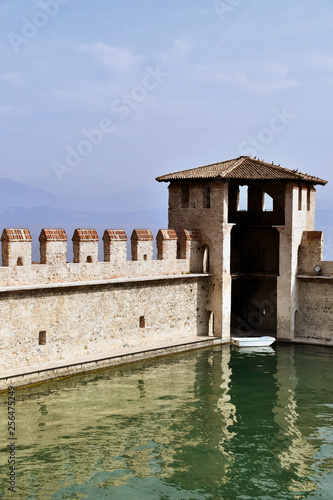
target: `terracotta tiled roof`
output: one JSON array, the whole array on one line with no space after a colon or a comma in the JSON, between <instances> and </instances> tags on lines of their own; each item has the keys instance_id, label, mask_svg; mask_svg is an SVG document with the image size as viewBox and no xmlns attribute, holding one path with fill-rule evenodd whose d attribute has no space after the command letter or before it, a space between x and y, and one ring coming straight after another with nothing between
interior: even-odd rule
<instances>
[{"instance_id":1,"label":"terracotta tiled roof","mask_svg":"<svg viewBox=\"0 0 333 500\"><path fill-rule=\"evenodd\" d=\"M141 241L152 240L153 240L153 236L151 230L147 229L145 229L139 230L137 229L132 231L131 240L134 239Z\"/></svg>"},{"instance_id":2,"label":"terracotta tiled roof","mask_svg":"<svg viewBox=\"0 0 333 500\"><path fill-rule=\"evenodd\" d=\"M72 239L72 241L78 240L81 241L87 241L85 242L92 241L98 241L99 239L97 232L95 229L75 229Z\"/></svg>"},{"instance_id":3,"label":"terracotta tiled roof","mask_svg":"<svg viewBox=\"0 0 333 500\"><path fill-rule=\"evenodd\" d=\"M178 239L176 231L172 229L162 230L163 229L159 230L157 237L158 239L160 238L164 240L176 240Z\"/></svg>"},{"instance_id":4,"label":"terracotta tiled roof","mask_svg":"<svg viewBox=\"0 0 333 500\"><path fill-rule=\"evenodd\" d=\"M202 237L201 232L199 229L195 229L193 230L184 230L182 236L187 240L197 241L201 241Z\"/></svg>"},{"instance_id":5,"label":"terracotta tiled roof","mask_svg":"<svg viewBox=\"0 0 333 500\"><path fill-rule=\"evenodd\" d=\"M29 229L11 229L5 228L7 229L4 229L1 237L1 241L3 240L20 242L24 241L31 242L32 238Z\"/></svg>"},{"instance_id":6,"label":"terracotta tiled roof","mask_svg":"<svg viewBox=\"0 0 333 500\"><path fill-rule=\"evenodd\" d=\"M39 241L43 240L46 241L63 241L63 242L68 240L66 233L64 229L45 229L43 228L41 232L39 237Z\"/></svg>"},{"instance_id":7,"label":"terracotta tiled roof","mask_svg":"<svg viewBox=\"0 0 333 500\"><path fill-rule=\"evenodd\" d=\"M157 177L156 180L160 182L166 182L174 180L199 179L230 179L253 180L284 180L310 182L314 184L326 185L327 181L307 174L304 174L295 170L291 170L255 159L248 156L241 156L241 157L223 162L177 172Z\"/></svg>"},{"instance_id":8,"label":"terracotta tiled roof","mask_svg":"<svg viewBox=\"0 0 333 500\"><path fill-rule=\"evenodd\" d=\"M103 240L111 241L112 240L123 241L127 241L127 236L125 231L123 230L106 230L104 231Z\"/></svg>"}]
</instances>

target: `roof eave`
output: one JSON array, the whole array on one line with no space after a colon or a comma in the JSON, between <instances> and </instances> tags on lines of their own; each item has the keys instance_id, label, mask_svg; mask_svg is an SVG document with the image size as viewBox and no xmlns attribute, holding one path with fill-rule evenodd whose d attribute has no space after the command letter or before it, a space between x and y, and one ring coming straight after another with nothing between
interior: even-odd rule
<instances>
[{"instance_id":1,"label":"roof eave","mask_svg":"<svg viewBox=\"0 0 333 500\"><path fill-rule=\"evenodd\" d=\"M176 177L170 177L164 178L167 176L159 176L161 177L156 177L156 181L161 182L183 181L204 180L208 180L212 181L217 180L230 180L251 182L252 181L256 182L260 181L279 182L303 182L314 184L322 185L326 185L328 181L323 179L317 178L312 179L294 178L285 179L273 178L272 179L268 178L257 178L259 179L251 178L245 178L238 177L240 178L224 176L204 177L190 177L186 178Z\"/></svg>"}]
</instances>

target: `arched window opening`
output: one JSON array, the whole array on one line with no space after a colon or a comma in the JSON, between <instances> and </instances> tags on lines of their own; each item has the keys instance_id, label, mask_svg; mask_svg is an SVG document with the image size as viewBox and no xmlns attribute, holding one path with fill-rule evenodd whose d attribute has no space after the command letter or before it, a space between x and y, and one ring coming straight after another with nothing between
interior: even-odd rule
<instances>
[{"instance_id":1,"label":"arched window opening","mask_svg":"<svg viewBox=\"0 0 333 500\"><path fill-rule=\"evenodd\" d=\"M238 207L238 211L248 211L248 186L246 185L239 187L239 192Z\"/></svg>"},{"instance_id":2,"label":"arched window opening","mask_svg":"<svg viewBox=\"0 0 333 500\"><path fill-rule=\"evenodd\" d=\"M87 263L92 263L93 261L91 256L87 256Z\"/></svg>"},{"instance_id":3,"label":"arched window opening","mask_svg":"<svg viewBox=\"0 0 333 500\"><path fill-rule=\"evenodd\" d=\"M270 212L274 211L273 210L273 198L269 195L270 194L264 193L264 202L263 211Z\"/></svg>"},{"instance_id":4,"label":"arched window opening","mask_svg":"<svg viewBox=\"0 0 333 500\"><path fill-rule=\"evenodd\" d=\"M17 260L17 266L23 266L23 259L22 257L18 257Z\"/></svg>"}]
</instances>

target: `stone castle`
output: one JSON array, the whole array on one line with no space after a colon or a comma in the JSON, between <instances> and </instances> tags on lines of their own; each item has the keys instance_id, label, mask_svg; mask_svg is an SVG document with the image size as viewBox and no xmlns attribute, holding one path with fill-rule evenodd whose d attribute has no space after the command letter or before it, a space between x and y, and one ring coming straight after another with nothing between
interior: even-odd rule
<instances>
[{"instance_id":1,"label":"stone castle","mask_svg":"<svg viewBox=\"0 0 333 500\"><path fill-rule=\"evenodd\" d=\"M131 236L132 261L127 260L127 236L122 229L106 229L103 236L104 262L98 262L98 235L94 229L76 229L73 238L74 263L66 262L67 236L63 229L42 229L40 236L40 263L31 263L31 236L28 229L4 229L2 235L2 264L0 268L1 316L0 356L2 370L19 369L40 363L94 356L115 350L143 345L158 341L175 341L196 336L219 338L223 342L230 341L230 335L272 334L282 341L333 344L333 262L322 261L323 237L321 231L314 231L315 209L315 184L325 185L325 180L248 157L243 156L232 160L157 177L157 182L169 182L169 228L160 230L157 235L157 260L153 259L153 235L149 229L134 230Z\"/></svg>"}]
</instances>

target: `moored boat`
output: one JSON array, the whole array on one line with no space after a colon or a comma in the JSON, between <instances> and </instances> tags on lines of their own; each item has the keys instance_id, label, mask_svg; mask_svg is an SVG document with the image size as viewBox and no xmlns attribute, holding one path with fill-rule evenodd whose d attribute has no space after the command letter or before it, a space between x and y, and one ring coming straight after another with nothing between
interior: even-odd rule
<instances>
[{"instance_id":1,"label":"moored boat","mask_svg":"<svg viewBox=\"0 0 333 500\"><path fill-rule=\"evenodd\" d=\"M260 337L231 337L231 343L239 347L264 347L269 346L274 343L276 339L274 337L268 336L264 336Z\"/></svg>"}]
</instances>

